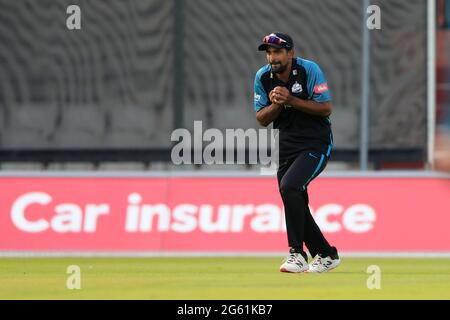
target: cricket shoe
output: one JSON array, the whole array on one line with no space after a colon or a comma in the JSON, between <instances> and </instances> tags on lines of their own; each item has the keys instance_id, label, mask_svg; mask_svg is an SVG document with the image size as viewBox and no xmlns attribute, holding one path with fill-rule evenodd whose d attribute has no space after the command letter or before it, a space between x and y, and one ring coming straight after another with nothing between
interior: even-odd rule
<instances>
[{"instance_id":1,"label":"cricket shoe","mask_svg":"<svg viewBox=\"0 0 450 320\"><path fill-rule=\"evenodd\" d=\"M309 268L308 264L304 257L299 253L294 252L291 248L289 255L286 258L284 262L280 267L280 272L295 273L299 273L307 271Z\"/></svg>"},{"instance_id":2,"label":"cricket shoe","mask_svg":"<svg viewBox=\"0 0 450 320\"><path fill-rule=\"evenodd\" d=\"M309 270L306 272L313 273L321 273L330 271L340 265L341 261L337 253L333 256L324 256L320 254L316 255L316 256L309 266Z\"/></svg>"}]
</instances>

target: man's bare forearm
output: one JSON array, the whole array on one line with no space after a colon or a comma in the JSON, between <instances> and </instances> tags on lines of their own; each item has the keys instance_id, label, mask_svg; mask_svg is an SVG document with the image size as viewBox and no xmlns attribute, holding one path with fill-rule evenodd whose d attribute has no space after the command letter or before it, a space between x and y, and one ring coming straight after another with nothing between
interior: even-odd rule
<instances>
[{"instance_id":1,"label":"man's bare forearm","mask_svg":"<svg viewBox=\"0 0 450 320\"><path fill-rule=\"evenodd\" d=\"M256 117L257 121L263 126L267 126L278 117L283 107L282 105L278 104L272 104L269 106L265 107L257 112Z\"/></svg>"},{"instance_id":2,"label":"man's bare forearm","mask_svg":"<svg viewBox=\"0 0 450 320\"><path fill-rule=\"evenodd\" d=\"M290 105L296 109L309 114L319 116L327 117L331 115L331 111L332 107L330 102L326 102L322 103L311 100L305 100L295 97L291 96L288 103Z\"/></svg>"}]
</instances>

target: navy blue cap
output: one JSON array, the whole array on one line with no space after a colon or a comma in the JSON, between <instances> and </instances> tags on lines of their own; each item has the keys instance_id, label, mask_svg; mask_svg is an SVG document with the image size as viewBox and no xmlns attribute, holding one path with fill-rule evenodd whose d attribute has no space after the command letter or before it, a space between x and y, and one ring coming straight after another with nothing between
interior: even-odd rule
<instances>
[{"instance_id":1,"label":"navy blue cap","mask_svg":"<svg viewBox=\"0 0 450 320\"><path fill-rule=\"evenodd\" d=\"M258 49L259 51L263 51L267 50L268 47L280 48L284 48L289 50L294 48L294 44L292 39L289 35L282 33L271 33L263 38L263 43L259 45Z\"/></svg>"}]
</instances>

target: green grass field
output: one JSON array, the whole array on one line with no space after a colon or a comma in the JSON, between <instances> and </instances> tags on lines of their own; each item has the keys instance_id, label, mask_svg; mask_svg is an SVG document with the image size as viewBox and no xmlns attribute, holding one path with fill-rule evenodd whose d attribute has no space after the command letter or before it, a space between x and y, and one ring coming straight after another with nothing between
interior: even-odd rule
<instances>
[{"instance_id":1,"label":"green grass field","mask_svg":"<svg viewBox=\"0 0 450 320\"><path fill-rule=\"evenodd\" d=\"M340 267L327 274L287 274L278 272L281 258L1 258L0 263L0 299L276 299L450 299L450 259L362 258L344 258ZM81 290L70 290L66 288L66 282L69 276L66 272L69 265L78 265L81 269ZM378 265L381 270L381 289L369 290L366 285L369 275L366 271L369 265Z\"/></svg>"}]
</instances>

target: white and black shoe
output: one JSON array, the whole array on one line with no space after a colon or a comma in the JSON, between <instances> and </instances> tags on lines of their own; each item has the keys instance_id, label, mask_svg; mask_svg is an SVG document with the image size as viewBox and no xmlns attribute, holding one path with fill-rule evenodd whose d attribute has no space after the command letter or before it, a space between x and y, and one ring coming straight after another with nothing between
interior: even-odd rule
<instances>
[{"instance_id":1,"label":"white and black shoe","mask_svg":"<svg viewBox=\"0 0 450 320\"><path fill-rule=\"evenodd\" d=\"M295 273L301 273L307 271L309 268L308 264L304 257L303 257L301 253L297 253L295 252L291 249L290 253L286 258L284 262L280 267L280 272Z\"/></svg>"},{"instance_id":2,"label":"white and black shoe","mask_svg":"<svg viewBox=\"0 0 450 320\"><path fill-rule=\"evenodd\" d=\"M309 266L309 268L308 272L311 273L322 273L330 271L334 269L340 265L341 261L336 251L336 254L332 256L325 256L320 254L316 255L316 256Z\"/></svg>"}]
</instances>

